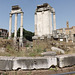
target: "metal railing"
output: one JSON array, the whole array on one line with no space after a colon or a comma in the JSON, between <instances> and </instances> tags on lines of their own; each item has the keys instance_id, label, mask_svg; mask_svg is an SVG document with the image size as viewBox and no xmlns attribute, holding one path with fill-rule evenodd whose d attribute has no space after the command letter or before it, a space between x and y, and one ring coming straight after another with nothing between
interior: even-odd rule
<instances>
[{"instance_id":1,"label":"metal railing","mask_svg":"<svg viewBox=\"0 0 75 75\"><path fill-rule=\"evenodd\" d=\"M71 72L64 73L56 74L49 74L52 75L64 75L73 74L74 75L75 73L75 71Z\"/></svg>"}]
</instances>

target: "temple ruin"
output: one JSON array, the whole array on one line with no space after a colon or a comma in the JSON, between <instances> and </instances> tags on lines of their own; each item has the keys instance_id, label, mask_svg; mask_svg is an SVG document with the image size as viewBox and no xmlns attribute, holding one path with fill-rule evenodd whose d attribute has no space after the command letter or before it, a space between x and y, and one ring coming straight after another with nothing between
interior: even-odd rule
<instances>
[{"instance_id":1,"label":"temple ruin","mask_svg":"<svg viewBox=\"0 0 75 75\"><path fill-rule=\"evenodd\" d=\"M67 22L66 24L67 28L57 29L56 28L56 20L55 13L55 9L48 4L49 3L45 3L41 5L38 5L35 12L35 36L33 38L33 43L36 39L36 43L39 38L41 40L39 41L44 40L46 39L44 38L51 39L62 41L69 42L69 41L74 42L75 41L75 37L74 28L75 27L69 28L69 23ZM52 20L53 18L53 22Z\"/></svg>"},{"instance_id":2,"label":"temple ruin","mask_svg":"<svg viewBox=\"0 0 75 75\"><path fill-rule=\"evenodd\" d=\"M49 4L45 3L42 5L38 5L35 12L35 36L39 37L46 36L51 36L52 35L52 31L55 30L56 30L56 22L55 13L55 9L50 6ZM52 26L52 14L53 16L53 25L55 26ZM52 30L52 28L53 28L53 29ZM33 38L34 40L34 37Z\"/></svg>"},{"instance_id":3,"label":"temple ruin","mask_svg":"<svg viewBox=\"0 0 75 75\"><path fill-rule=\"evenodd\" d=\"M21 21L20 32L19 45L22 46L23 46L23 13L24 13L21 8L17 5L16 6L12 6L12 10L11 10L10 14L9 27L9 39L11 39L11 35L12 27L12 15L15 14L15 24L14 28L15 26L14 33L14 42L16 42L17 38L17 22L18 14L21 14Z\"/></svg>"}]
</instances>

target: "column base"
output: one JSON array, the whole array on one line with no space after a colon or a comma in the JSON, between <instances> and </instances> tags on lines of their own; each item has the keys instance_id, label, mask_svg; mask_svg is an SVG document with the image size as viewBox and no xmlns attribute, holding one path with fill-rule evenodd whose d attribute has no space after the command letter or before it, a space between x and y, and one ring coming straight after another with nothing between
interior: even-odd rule
<instances>
[{"instance_id":1,"label":"column base","mask_svg":"<svg viewBox=\"0 0 75 75\"><path fill-rule=\"evenodd\" d=\"M19 46L22 47L23 47L23 38L21 36L19 39Z\"/></svg>"},{"instance_id":2,"label":"column base","mask_svg":"<svg viewBox=\"0 0 75 75\"><path fill-rule=\"evenodd\" d=\"M37 37L36 35L31 38L34 40L38 39L38 35Z\"/></svg>"},{"instance_id":3,"label":"column base","mask_svg":"<svg viewBox=\"0 0 75 75\"><path fill-rule=\"evenodd\" d=\"M8 37L8 39L11 39L11 37Z\"/></svg>"},{"instance_id":4,"label":"column base","mask_svg":"<svg viewBox=\"0 0 75 75\"><path fill-rule=\"evenodd\" d=\"M13 41L14 39L14 45L17 45L17 37L14 37Z\"/></svg>"}]
</instances>

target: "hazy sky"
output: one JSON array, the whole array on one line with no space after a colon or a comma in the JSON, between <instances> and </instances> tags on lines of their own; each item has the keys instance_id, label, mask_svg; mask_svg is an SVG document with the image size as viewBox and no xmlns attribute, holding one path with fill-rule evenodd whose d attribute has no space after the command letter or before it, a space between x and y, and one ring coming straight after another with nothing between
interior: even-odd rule
<instances>
[{"instance_id":1,"label":"hazy sky","mask_svg":"<svg viewBox=\"0 0 75 75\"><path fill-rule=\"evenodd\" d=\"M22 9L24 13L24 21L23 25L25 25L23 27L27 30L35 32L34 31L34 16L35 10L38 4L39 5L45 3L47 3L55 9L56 15L56 24L57 28L62 28L66 27L66 21L70 21L69 22L70 27L75 26L75 0L0 0L0 28L9 29L9 14L11 10L11 6L15 5L19 5ZM14 31L14 21L15 19L14 14L12 20L13 20L12 23L12 31ZM20 15L18 15L18 29L20 26Z\"/></svg>"}]
</instances>

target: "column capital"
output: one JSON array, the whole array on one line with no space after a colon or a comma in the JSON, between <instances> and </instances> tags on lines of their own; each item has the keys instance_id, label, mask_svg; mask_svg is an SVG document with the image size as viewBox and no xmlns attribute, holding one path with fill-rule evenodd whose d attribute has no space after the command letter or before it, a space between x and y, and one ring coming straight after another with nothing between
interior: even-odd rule
<instances>
[{"instance_id":1,"label":"column capital","mask_svg":"<svg viewBox=\"0 0 75 75\"><path fill-rule=\"evenodd\" d=\"M21 15L22 17L24 13L22 11Z\"/></svg>"},{"instance_id":2,"label":"column capital","mask_svg":"<svg viewBox=\"0 0 75 75\"><path fill-rule=\"evenodd\" d=\"M53 12L53 15L55 15L55 12Z\"/></svg>"},{"instance_id":3,"label":"column capital","mask_svg":"<svg viewBox=\"0 0 75 75\"><path fill-rule=\"evenodd\" d=\"M24 14L24 12L21 12L21 14Z\"/></svg>"},{"instance_id":4,"label":"column capital","mask_svg":"<svg viewBox=\"0 0 75 75\"><path fill-rule=\"evenodd\" d=\"M52 14L51 10L50 13L51 14Z\"/></svg>"},{"instance_id":5,"label":"column capital","mask_svg":"<svg viewBox=\"0 0 75 75\"><path fill-rule=\"evenodd\" d=\"M36 11L35 14L36 15L37 15Z\"/></svg>"},{"instance_id":6,"label":"column capital","mask_svg":"<svg viewBox=\"0 0 75 75\"><path fill-rule=\"evenodd\" d=\"M24 12L20 12L23 13L24 15Z\"/></svg>"},{"instance_id":7,"label":"column capital","mask_svg":"<svg viewBox=\"0 0 75 75\"><path fill-rule=\"evenodd\" d=\"M15 15L18 15L18 13L15 13Z\"/></svg>"},{"instance_id":8,"label":"column capital","mask_svg":"<svg viewBox=\"0 0 75 75\"><path fill-rule=\"evenodd\" d=\"M42 14L44 14L44 11L42 11Z\"/></svg>"},{"instance_id":9,"label":"column capital","mask_svg":"<svg viewBox=\"0 0 75 75\"><path fill-rule=\"evenodd\" d=\"M12 14L10 14L10 17L12 17Z\"/></svg>"}]
</instances>

